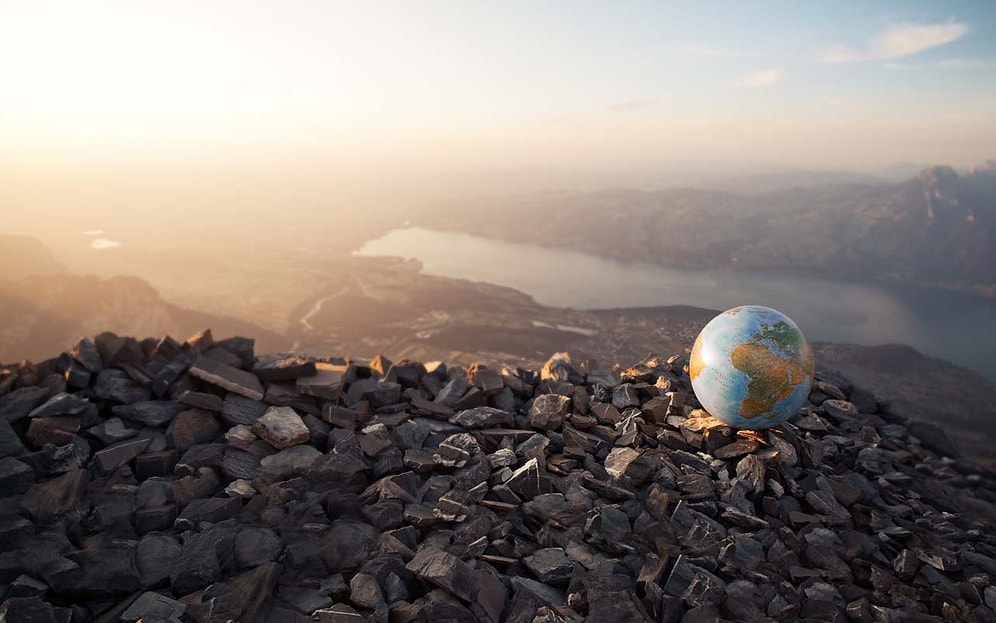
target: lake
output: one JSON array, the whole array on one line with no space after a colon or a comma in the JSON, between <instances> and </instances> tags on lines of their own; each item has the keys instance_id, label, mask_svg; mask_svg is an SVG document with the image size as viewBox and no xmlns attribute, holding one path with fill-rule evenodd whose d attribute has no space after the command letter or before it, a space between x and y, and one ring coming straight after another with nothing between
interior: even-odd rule
<instances>
[{"instance_id":1,"label":"lake","mask_svg":"<svg viewBox=\"0 0 996 623\"><path fill-rule=\"evenodd\" d=\"M393 256L420 260L425 274L484 282L514 288L544 305L582 309L686 305L722 310L752 303L775 308L793 318L811 340L865 344L904 343L927 354L958 363L996 381L996 301L980 296L908 286L845 282L821 278L736 271L675 269L651 263L622 261L575 251L492 240L467 234L406 227L365 243L355 254L362 256Z\"/></svg>"}]
</instances>

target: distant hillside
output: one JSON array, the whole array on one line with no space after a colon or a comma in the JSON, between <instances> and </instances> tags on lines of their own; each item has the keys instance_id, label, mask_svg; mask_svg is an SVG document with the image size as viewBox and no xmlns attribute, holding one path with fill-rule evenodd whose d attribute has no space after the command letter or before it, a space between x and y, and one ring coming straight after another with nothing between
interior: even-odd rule
<instances>
[{"instance_id":1,"label":"distant hillside","mask_svg":"<svg viewBox=\"0 0 996 623\"><path fill-rule=\"evenodd\" d=\"M0 362L12 362L24 359L37 360L70 347L84 336L91 336L106 331L138 336L171 335L183 338L209 326L217 336L253 335L262 348L277 350L287 347L286 340L277 334L246 321L186 309L163 300L155 289L143 280L131 277L117 277L106 279L90 276L51 275L17 279L0 279Z\"/></svg>"},{"instance_id":2,"label":"distant hillside","mask_svg":"<svg viewBox=\"0 0 996 623\"><path fill-rule=\"evenodd\" d=\"M4 234L0 235L0 278L15 279L31 275L42 275L65 274L70 272L68 268L57 260L50 250L40 241L32 237Z\"/></svg>"},{"instance_id":3,"label":"distant hillside","mask_svg":"<svg viewBox=\"0 0 996 623\"><path fill-rule=\"evenodd\" d=\"M886 178L878 177L872 175L845 171L819 171L800 170L733 177L701 185L707 189L738 193L758 193L773 192L790 189L830 185L853 184L878 184L887 182Z\"/></svg>"},{"instance_id":4,"label":"distant hillside","mask_svg":"<svg viewBox=\"0 0 996 623\"><path fill-rule=\"evenodd\" d=\"M986 165L960 175L948 166L929 167L916 177L897 184L836 184L747 194L705 190L675 189L651 192L615 189L589 193L550 193L442 206L412 214L411 223L424 227L462 231L498 239L570 248L610 257L655 262L677 267L703 267L780 271L845 278L878 279L996 292L996 171Z\"/></svg>"}]
</instances>

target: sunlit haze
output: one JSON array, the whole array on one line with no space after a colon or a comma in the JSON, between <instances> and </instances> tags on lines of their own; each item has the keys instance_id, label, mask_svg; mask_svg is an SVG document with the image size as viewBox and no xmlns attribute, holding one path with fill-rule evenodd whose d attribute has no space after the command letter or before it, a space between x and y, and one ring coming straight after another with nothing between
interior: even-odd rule
<instances>
[{"instance_id":1,"label":"sunlit haze","mask_svg":"<svg viewBox=\"0 0 996 623\"><path fill-rule=\"evenodd\" d=\"M885 166L898 161L973 164L996 142L996 36L992 3L839 3L696 4L563 2L51 2L0 1L0 151L6 163L153 158L273 159L311 157L334 162L396 166L593 166L673 160L759 161L823 167Z\"/></svg>"}]
</instances>

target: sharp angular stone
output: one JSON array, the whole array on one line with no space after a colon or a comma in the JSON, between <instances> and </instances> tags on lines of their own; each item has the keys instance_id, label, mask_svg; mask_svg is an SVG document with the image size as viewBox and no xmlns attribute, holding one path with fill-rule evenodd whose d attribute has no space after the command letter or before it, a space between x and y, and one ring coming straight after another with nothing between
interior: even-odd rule
<instances>
[{"instance_id":1,"label":"sharp angular stone","mask_svg":"<svg viewBox=\"0 0 996 623\"><path fill-rule=\"evenodd\" d=\"M196 408L214 412L218 412L222 411L224 402L222 397L214 394L188 390L184 390L177 398L178 403L188 407Z\"/></svg>"},{"instance_id":2,"label":"sharp angular stone","mask_svg":"<svg viewBox=\"0 0 996 623\"><path fill-rule=\"evenodd\" d=\"M320 609L315 611L312 618L319 623L367 623L367 617L356 610L352 607L346 604L337 604L325 609Z\"/></svg>"},{"instance_id":3,"label":"sharp angular stone","mask_svg":"<svg viewBox=\"0 0 996 623\"><path fill-rule=\"evenodd\" d=\"M52 606L44 601L38 595L29 597L13 598L4 600L0 605L0 621L7 623L57 623L56 612Z\"/></svg>"},{"instance_id":4,"label":"sharp angular stone","mask_svg":"<svg viewBox=\"0 0 996 623\"><path fill-rule=\"evenodd\" d=\"M29 490L34 483L35 479L33 470L26 464L14 458L6 457L8 458L0 458L0 498L8 497L21 494Z\"/></svg>"},{"instance_id":5,"label":"sharp angular stone","mask_svg":"<svg viewBox=\"0 0 996 623\"><path fill-rule=\"evenodd\" d=\"M464 562L455 556L435 547L429 546L422 546L414 558L406 565L407 569L422 579L440 587L457 597L467 602L472 602L476 600L478 592L478 585L472 569Z\"/></svg>"},{"instance_id":6,"label":"sharp angular stone","mask_svg":"<svg viewBox=\"0 0 996 623\"><path fill-rule=\"evenodd\" d=\"M38 483L32 486L25 495L21 502L22 508L35 520L43 523L47 523L58 516L68 512L80 502L90 478L88 471L81 469L77 469L43 483Z\"/></svg>"},{"instance_id":7,"label":"sharp angular stone","mask_svg":"<svg viewBox=\"0 0 996 623\"><path fill-rule=\"evenodd\" d=\"M739 458L750 454L758 449L760 445L757 441L746 439L740 439L719 448L712 454L717 458L725 460Z\"/></svg>"},{"instance_id":8,"label":"sharp angular stone","mask_svg":"<svg viewBox=\"0 0 996 623\"><path fill-rule=\"evenodd\" d=\"M369 559L377 550L378 533L371 527L362 523L345 520L339 520L332 523L332 528L324 539L321 554L324 564L329 571L334 573L356 569Z\"/></svg>"},{"instance_id":9,"label":"sharp angular stone","mask_svg":"<svg viewBox=\"0 0 996 623\"><path fill-rule=\"evenodd\" d=\"M49 397L50 391L44 387L24 387L12 391L0 397L0 418L10 423L15 423L28 416L29 413Z\"/></svg>"},{"instance_id":10,"label":"sharp angular stone","mask_svg":"<svg viewBox=\"0 0 996 623\"><path fill-rule=\"evenodd\" d=\"M176 450L163 450L165 451L152 452L139 455L135 457L135 463L134 472L137 479L144 480L147 478L158 476L164 476L173 472L174 468L177 463L179 456Z\"/></svg>"},{"instance_id":11,"label":"sharp angular stone","mask_svg":"<svg viewBox=\"0 0 996 623\"><path fill-rule=\"evenodd\" d=\"M266 412L269 407L263 403L234 393L230 393L224 398L222 409L222 418L228 425L243 425L250 426L260 417Z\"/></svg>"},{"instance_id":12,"label":"sharp angular stone","mask_svg":"<svg viewBox=\"0 0 996 623\"><path fill-rule=\"evenodd\" d=\"M271 529L260 527L247 527L240 530L235 537L234 548L234 559L237 566L241 568L254 567L269 562L275 561L282 551L282 542L278 535Z\"/></svg>"},{"instance_id":13,"label":"sharp angular stone","mask_svg":"<svg viewBox=\"0 0 996 623\"><path fill-rule=\"evenodd\" d=\"M496 394L504 388L504 384L500 372L492 368L480 367L475 370L473 377L474 385L478 387L487 396L491 396Z\"/></svg>"},{"instance_id":14,"label":"sharp angular stone","mask_svg":"<svg viewBox=\"0 0 996 623\"><path fill-rule=\"evenodd\" d=\"M225 364L209 357L201 357L190 366L188 373L201 380L252 400L263 400L264 390L258 378L251 373Z\"/></svg>"},{"instance_id":15,"label":"sharp angular stone","mask_svg":"<svg viewBox=\"0 0 996 623\"><path fill-rule=\"evenodd\" d=\"M6 420L0 419L0 458L20 455L25 449L21 440L17 434Z\"/></svg>"},{"instance_id":16,"label":"sharp angular stone","mask_svg":"<svg viewBox=\"0 0 996 623\"><path fill-rule=\"evenodd\" d=\"M103 399L125 404L140 402L150 400L151 392L149 388L136 381L123 370L108 368L99 372L94 388L94 394Z\"/></svg>"},{"instance_id":17,"label":"sharp angular stone","mask_svg":"<svg viewBox=\"0 0 996 623\"><path fill-rule=\"evenodd\" d=\"M117 417L113 417L96 426L87 429L87 433L100 440L105 444L110 445L133 437L138 434L138 429L127 427L121 419Z\"/></svg>"},{"instance_id":18,"label":"sharp angular stone","mask_svg":"<svg viewBox=\"0 0 996 623\"><path fill-rule=\"evenodd\" d=\"M170 581L174 594L185 595L208 586L221 576L224 561L230 558L234 539L233 531L230 527L218 526L204 532L191 533L183 544L181 550L174 563L170 577Z\"/></svg>"},{"instance_id":19,"label":"sharp angular stone","mask_svg":"<svg viewBox=\"0 0 996 623\"><path fill-rule=\"evenodd\" d=\"M64 445L72 442L80 428L82 423L80 417L75 415L65 415L40 418L32 418L26 436L27 441L34 447L39 447L47 444Z\"/></svg>"},{"instance_id":20,"label":"sharp angular stone","mask_svg":"<svg viewBox=\"0 0 996 623\"><path fill-rule=\"evenodd\" d=\"M554 394L544 394L535 398L529 412L530 424L535 428L549 430L556 430L561 427L566 416L570 413L571 403L570 398Z\"/></svg>"},{"instance_id":21,"label":"sharp angular stone","mask_svg":"<svg viewBox=\"0 0 996 623\"><path fill-rule=\"evenodd\" d=\"M643 483L652 475L654 467L652 461L646 459L640 451L630 448L618 447L613 449L605 459L604 466L607 473L614 478L629 477L635 485Z\"/></svg>"},{"instance_id":22,"label":"sharp angular stone","mask_svg":"<svg viewBox=\"0 0 996 623\"><path fill-rule=\"evenodd\" d=\"M383 608L387 605L385 601L380 587L375 578L365 573L358 573L350 580L350 600L356 605L364 608L373 609Z\"/></svg>"},{"instance_id":23,"label":"sharp angular stone","mask_svg":"<svg viewBox=\"0 0 996 623\"><path fill-rule=\"evenodd\" d=\"M457 403L467 392L470 386L463 375L459 375L449 380L438 392L433 400L436 403L452 408L456 408Z\"/></svg>"},{"instance_id":24,"label":"sharp angular stone","mask_svg":"<svg viewBox=\"0 0 996 623\"><path fill-rule=\"evenodd\" d=\"M557 588L546 585L530 578L519 576L514 576L509 580L517 600L521 596L528 595L534 606L532 611L534 615L537 605L562 605L566 602L566 597L563 591Z\"/></svg>"},{"instance_id":25,"label":"sharp angular stone","mask_svg":"<svg viewBox=\"0 0 996 623\"><path fill-rule=\"evenodd\" d=\"M686 556L680 556L677 561L664 587L664 594L680 597L691 607L701 606L708 603L719 604L725 594L726 585L724 581L707 570L689 562Z\"/></svg>"},{"instance_id":26,"label":"sharp angular stone","mask_svg":"<svg viewBox=\"0 0 996 623\"><path fill-rule=\"evenodd\" d=\"M542 484L540 481L540 473L537 459L533 458L526 462L523 466L511 473L504 483L507 487L524 499L531 499L542 492Z\"/></svg>"},{"instance_id":27,"label":"sharp angular stone","mask_svg":"<svg viewBox=\"0 0 996 623\"><path fill-rule=\"evenodd\" d=\"M316 369L314 363L298 353L278 353L269 355L262 355L258 357L252 369L253 373L263 382L281 382L292 381L302 377L313 375Z\"/></svg>"},{"instance_id":28,"label":"sharp angular stone","mask_svg":"<svg viewBox=\"0 0 996 623\"><path fill-rule=\"evenodd\" d=\"M295 445L308 442L310 438L310 432L300 416L289 407L271 407L264 415L255 421L252 428L253 432L272 446L278 449L288 448Z\"/></svg>"},{"instance_id":29,"label":"sharp angular stone","mask_svg":"<svg viewBox=\"0 0 996 623\"><path fill-rule=\"evenodd\" d=\"M223 623L229 621L238 621L242 623L268 623L265 616L266 606L270 602L280 576L280 566L276 563L265 563L228 581L214 585L201 597L206 600L207 609L211 614L206 623Z\"/></svg>"},{"instance_id":30,"label":"sharp angular stone","mask_svg":"<svg viewBox=\"0 0 996 623\"><path fill-rule=\"evenodd\" d=\"M326 400L334 401L338 399L345 384L351 382L355 377L355 369L351 364L341 365L326 363L316 363L314 374L297 378L296 383L297 390L303 394Z\"/></svg>"},{"instance_id":31,"label":"sharp angular stone","mask_svg":"<svg viewBox=\"0 0 996 623\"><path fill-rule=\"evenodd\" d=\"M573 563L567 556L562 548L544 548L537 551L523 559L525 566L542 582L546 584L566 587L573 573Z\"/></svg>"},{"instance_id":32,"label":"sharp angular stone","mask_svg":"<svg viewBox=\"0 0 996 623\"><path fill-rule=\"evenodd\" d=\"M282 450L274 454L262 458L260 462L262 472L271 476L277 480L283 480L292 476L297 476L306 474L316 459L324 455L311 445L297 445Z\"/></svg>"},{"instance_id":33,"label":"sharp angular stone","mask_svg":"<svg viewBox=\"0 0 996 623\"><path fill-rule=\"evenodd\" d=\"M108 474L143 453L150 443L150 439L136 439L123 441L99 451L94 454L94 464L100 474Z\"/></svg>"},{"instance_id":34,"label":"sharp angular stone","mask_svg":"<svg viewBox=\"0 0 996 623\"><path fill-rule=\"evenodd\" d=\"M122 621L153 621L165 623L181 623L181 618L186 610L186 605L180 602L154 592L146 592L133 602L122 615Z\"/></svg>"},{"instance_id":35,"label":"sharp angular stone","mask_svg":"<svg viewBox=\"0 0 996 623\"><path fill-rule=\"evenodd\" d=\"M237 497L227 497L223 498L204 498L191 501L184 509L176 520L176 527L182 529L194 529L200 522L217 523L234 517L242 507L242 500Z\"/></svg>"},{"instance_id":36,"label":"sharp angular stone","mask_svg":"<svg viewBox=\"0 0 996 623\"><path fill-rule=\"evenodd\" d=\"M506 411L490 407L479 407L462 411L454 415L449 419L450 423L472 429L495 428L510 426L514 426L515 422L514 415Z\"/></svg>"},{"instance_id":37,"label":"sharp angular stone","mask_svg":"<svg viewBox=\"0 0 996 623\"><path fill-rule=\"evenodd\" d=\"M168 363L160 368L153 377L151 383L152 394L158 398L164 398L170 393L170 389L183 379L188 378L186 373L192 361L191 357L186 353L177 352ZM181 390L182 393L188 390Z\"/></svg>"},{"instance_id":38,"label":"sharp angular stone","mask_svg":"<svg viewBox=\"0 0 996 623\"><path fill-rule=\"evenodd\" d=\"M264 401L267 405L291 407L298 411L313 415L320 415L322 410L319 407L314 397L304 395L298 392L294 386L272 383L267 385Z\"/></svg>"},{"instance_id":39,"label":"sharp angular stone","mask_svg":"<svg viewBox=\"0 0 996 623\"><path fill-rule=\"evenodd\" d=\"M143 536L136 547L136 562L143 587L148 588L162 586L168 582L175 562L181 551L181 545L174 537L167 535L150 535Z\"/></svg>"},{"instance_id":40,"label":"sharp angular stone","mask_svg":"<svg viewBox=\"0 0 996 623\"><path fill-rule=\"evenodd\" d=\"M169 401L141 401L130 404L112 407L112 414L116 417L153 427L162 427L169 423L179 413L184 410L183 406Z\"/></svg>"},{"instance_id":41,"label":"sharp angular stone","mask_svg":"<svg viewBox=\"0 0 996 623\"><path fill-rule=\"evenodd\" d=\"M29 413L29 417L33 419L72 415L79 416L85 415L89 412L95 414L97 408L89 401L67 393L59 393L44 403L34 409Z\"/></svg>"}]
</instances>

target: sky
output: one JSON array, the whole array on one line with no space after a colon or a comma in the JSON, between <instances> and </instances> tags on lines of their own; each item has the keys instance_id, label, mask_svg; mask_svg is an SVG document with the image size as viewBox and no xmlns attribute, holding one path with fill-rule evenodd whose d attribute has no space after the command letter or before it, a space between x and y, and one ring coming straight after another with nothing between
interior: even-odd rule
<instances>
[{"instance_id":1,"label":"sky","mask_svg":"<svg viewBox=\"0 0 996 623\"><path fill-rule=\"evenodd\" d=\"M160 159L179 161L318 161L370 167L447 166L625 167L632 163L695 161L764 161L819 168L883 167L898 162L939 162L965 167L996 154L996 2L645 2L424 0L420 1L104 0L0 0L0 165L133 162Z\"/></svg>"}]
</instances>

